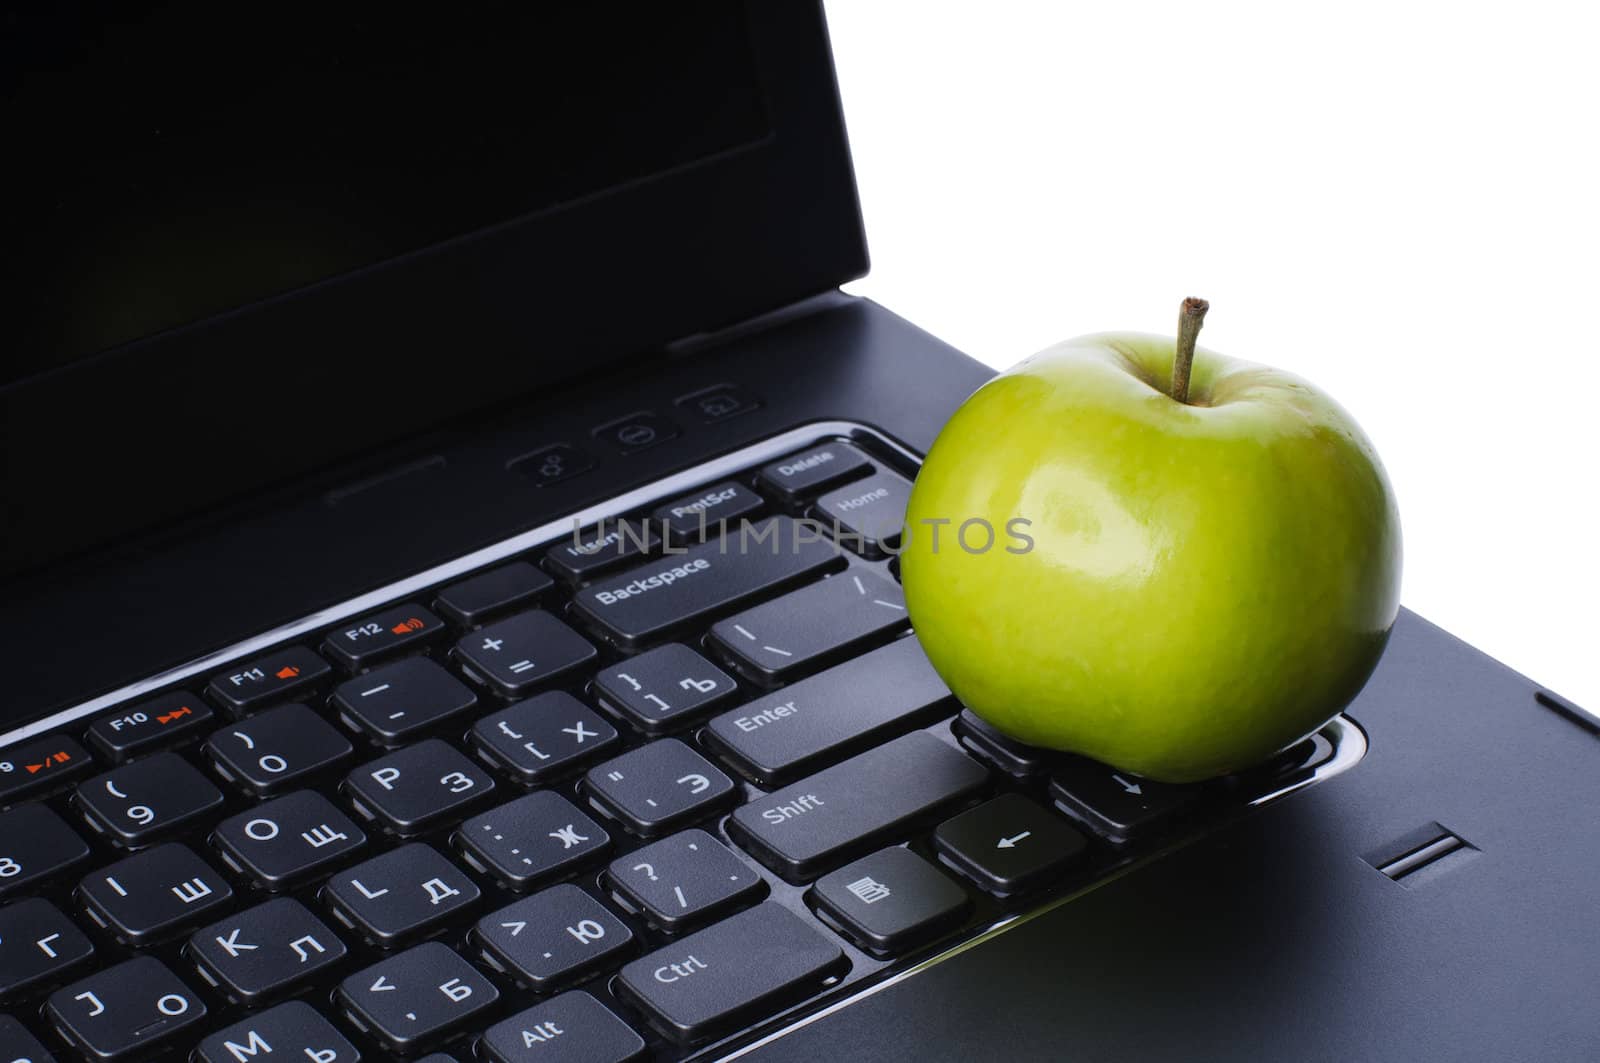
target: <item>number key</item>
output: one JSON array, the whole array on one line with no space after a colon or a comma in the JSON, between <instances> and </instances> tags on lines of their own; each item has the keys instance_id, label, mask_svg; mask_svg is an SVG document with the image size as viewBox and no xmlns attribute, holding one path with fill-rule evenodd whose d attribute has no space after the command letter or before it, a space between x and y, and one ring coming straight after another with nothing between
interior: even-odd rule
<instances>
[{"instance_id":1,"label":"number key","mask_svg":"<svg viewBox=\"0 0 1600 1063\"><path fill-rule=\"evenodd\" d=\"M54 811L42 804L25 804L0 814L0 896L26 888L55 875L87 858L90 853L89 847Z\"/></svg>"},{"instance_id":2,"label":"number key","mask_svg":"<svg viewBox=\"0 0 1600 1063\"><path fill-rule=\"evenodd\" d=\"M348 757L354 749L349 741L327 722L304 705L296 703L272 709L212 734L204 746L220 774L255 794L277 793L299 784L302 780Z\"/></svg>"},{"instance_id":3,"label":"number key","mask_svg":"<svg viewBox=\"0 0 1600 1063\"><path fill-rule=\"evenodd\" d=\"M130 763L78 785L75 799L93 827L109 835L116 843L131 847L204 816L222 804L222 793L196 769L175 753L164 752Z\"/></svg>"}]
</instances>

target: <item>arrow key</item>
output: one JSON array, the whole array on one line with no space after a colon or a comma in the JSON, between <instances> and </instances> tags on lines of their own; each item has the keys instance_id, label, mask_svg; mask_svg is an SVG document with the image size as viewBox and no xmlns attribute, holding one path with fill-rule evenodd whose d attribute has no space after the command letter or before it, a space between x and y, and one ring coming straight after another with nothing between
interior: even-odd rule
<instances>
[{"instance_id":1,"label":"arrow key","mask_svg":"<svg viewBox=\"0 0 1600 1063\"><path fill-rule=\"evenodd\" d=\"M996 895L1007 896L1024 892L1055 876L1080 858L1088 845L1085 836L1038 804L1019 794L1007 793L960 814L940 825L934 833L934 843L941 859Z\"/></svg>"},{"instance_id":2,"label":"arrow key","mask_svg":"<svg viewBox=\"0 0 1600 1063\"><path fill-rule=\"evenodd\" d=\"M1198 802L1202 791L1200 787L1164 784L1119 772L1095 761L1075 757L1067 759L1052 777L1049 794L1059 810L1097 834L1118 845L1162 832Z\"/></svg>"}]
</instances>

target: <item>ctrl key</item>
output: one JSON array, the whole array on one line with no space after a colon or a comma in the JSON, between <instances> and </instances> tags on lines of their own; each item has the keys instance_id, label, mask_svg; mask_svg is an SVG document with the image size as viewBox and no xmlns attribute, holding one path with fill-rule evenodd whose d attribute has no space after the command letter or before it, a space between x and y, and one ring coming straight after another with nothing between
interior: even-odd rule
<instances>
[{"instance_id":1,"label":"ctrl key","mask_svg":"<svg viewBox=\"0 0 1600 1063\"><path fill-rule=\"evenodd\" d=\"M554 997L490 1028L482 1040L482 1048L495 1063L538 1063L542 1061L570 1060L588 1063L628 1063L641 1057L646 1044L637 1033L586 991L571 991Z\"/></svg>"},{"instance_id":2,"label":"ctrl key","mask_svg":"<svg viewBox=\"0 0 1600 1063\"><path fill-rule=\"evenodd\" d=\"M70 1043L93 1058L112 1059L166 1044L207 1014L203 1001L158 960L145 955L100 971L55 993L48 1000L44 1014Z\"/></svg>"},{"instance_id":3,"label":"ctrl key","mask_svg":"<svg viewBox=\"0 0 1600 1063\"><path fill-rule=\"evenodd\" d=\"M840 949L782 906L769 901L674 942L623 967L618 986L628 1001L638 1007L663 1034L684 1045L700 1041L810 995L844 972L848 962Z\"/></svg>"}]
</instances>

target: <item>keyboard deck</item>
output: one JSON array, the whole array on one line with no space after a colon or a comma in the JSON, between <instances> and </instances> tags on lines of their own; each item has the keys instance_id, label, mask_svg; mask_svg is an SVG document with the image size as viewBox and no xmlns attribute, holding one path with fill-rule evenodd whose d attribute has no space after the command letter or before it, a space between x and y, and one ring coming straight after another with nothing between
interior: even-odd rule
<instances>
[{"instance_id":1,"label":"keyboard deck","mask_svg":"<svg viewBox=\"0 0 1600 1063\"><path fill-rule=\"evenodd\" d=\"M894 537L915 458L860 425L829 424L789 433L450 564L23 730L0 752L0 1058L355 1061L359 1059L624 1061L730 1056L872 986L1079 893L1106 877L1355 763L1366 745L1344 718L1251 774L1191 787L1162 786L1086 761L1016 745L959 707L919 650L894 573ZM847 534L807 535L803 517Z\"/></svg>"}]
</instances>

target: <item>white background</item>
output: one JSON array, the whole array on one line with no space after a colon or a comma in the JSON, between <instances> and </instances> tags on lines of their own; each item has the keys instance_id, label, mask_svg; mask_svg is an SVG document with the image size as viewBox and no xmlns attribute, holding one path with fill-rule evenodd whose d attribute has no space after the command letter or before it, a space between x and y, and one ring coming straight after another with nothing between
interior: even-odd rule
<instances>
[{"instance_id":1,"label":"white background","mask_svg":"<svg viewBox=\"0 0 1600 1063\"><path fill-rule=\"evenodd\" d=\"M1179 298L1199 294L1213 303L1201 342L1222 352L1287 368L1319 384L1351 410L1378 446L1399 496L1405 539L1404 603L1571 700L1600 711L1600 533L1595 412L1600 403L1600 66L1594 5L1538 3L1197 4L843 0L827 8L873 261L872 275L846 289L873 298L997 369L1067 336L1114 329L1172 332Z\"/></svg>"}]
</instances>

